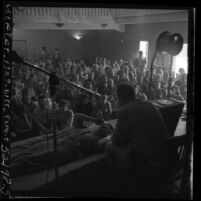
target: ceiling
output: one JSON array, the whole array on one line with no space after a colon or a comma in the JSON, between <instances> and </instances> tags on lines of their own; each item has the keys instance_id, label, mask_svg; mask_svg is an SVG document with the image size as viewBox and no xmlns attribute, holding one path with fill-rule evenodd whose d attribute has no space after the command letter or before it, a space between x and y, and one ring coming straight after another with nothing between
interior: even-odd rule
<instances>
[{"instance_id":1,"label":"ceiling","mask_svg":"<svg viewBox=\"0 0 201 201\"><path fill-rule=\"evenodd\" d=\"M13 15L14 29L31 30L116 30L124 33L126 23L127 24L150 23L156 22L179 21L188 21L188 10L179 10L157 9L122 9L100 8L76 8L42 7L13 7Z\"/></svg>"}]
</instances>

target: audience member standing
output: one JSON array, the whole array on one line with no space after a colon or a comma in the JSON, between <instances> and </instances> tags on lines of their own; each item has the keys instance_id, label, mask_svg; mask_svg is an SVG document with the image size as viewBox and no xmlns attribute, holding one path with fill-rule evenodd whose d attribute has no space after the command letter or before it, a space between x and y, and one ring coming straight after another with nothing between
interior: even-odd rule
<instances>
[{"instance_id":1,"label":"audience member standing","mask_svg":"<svg viewBox=\"0 0 201 201\"><path fill-rule=\"evenodd\" d=\"M56 48L54 49L53 58L53 62L54 68L60 67L59 66L61 62L61 56L58 48Z\"/></svg>"},{"instance_id":2,"label":"audience member standing","mask_svg":"<svg viewBox=\"0 0 201 201\"><path fill-rule=\"evenodd\" d=\"M43 47L42 50L39 55L39 61L43 62L41 63L46 63L48 61L48 57L47 48L45 47Z\"/></svg>"},{"instance_id":3,"label":"audience member standing","mask_svg":"<svg viewBox=\"0 0 201 201\"><path fill-rule=\"evenodd\" d=\"M134 65L136 69L138 78L138 82L141 83L141 80L140 80L142 77L143 76L146 64L146 59L147 58L143 57L143 51L139 51L137 56L134 61Z\"/></svg>"}]
</instances>

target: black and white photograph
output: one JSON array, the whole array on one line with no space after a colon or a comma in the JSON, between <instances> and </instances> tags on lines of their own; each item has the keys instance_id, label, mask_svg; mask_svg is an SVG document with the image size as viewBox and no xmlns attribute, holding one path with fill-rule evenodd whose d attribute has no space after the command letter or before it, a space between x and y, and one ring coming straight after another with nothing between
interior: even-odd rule
<instances>
[{"instance_id":1,"label":"black and white photograph","mask_svg":"<svg viewBox=\"0 0 201 201\"><path fill-rule=\"evenodd\" d=\"M1 150L1 197L14 198L100 198L167 199L193 200L193 161L194 113L194 79L195 65L194 61L195 31L195 9L191 7L174 7L119 4L71 4L55 2L5 2L3 9L3 44L2 85Z\"/></svg>"}]
</instances>

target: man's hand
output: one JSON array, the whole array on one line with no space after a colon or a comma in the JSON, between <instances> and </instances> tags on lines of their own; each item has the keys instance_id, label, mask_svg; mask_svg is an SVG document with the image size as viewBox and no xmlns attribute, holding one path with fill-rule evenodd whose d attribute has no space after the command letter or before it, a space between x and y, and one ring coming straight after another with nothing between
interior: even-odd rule
<instances>
[{"instance_id":1,"label":"man's hand","mask_svg":"<svg viewBox=\"0 0 201 201\"><path fill-rule=\"evenodd\" d=\"M99 118L93 123L96 123L98 125L102 125L106 124L106 121L104 120L105 119Z\"/></svg>"},{"instance_id":2,"label":"man's hand","mask_svg":"<svg viewBox=\"0 0 201 201\"><path fill-rule=\"evenodd\" d=\"M99 140L98 141L97 147L100 151L104 151L106 144L108 144L111 140L111 136L107 136Z\"/></svg>"},{"instance_id":3,"label":"man's hand","mask_svg":"<svg viewBox=\"0 0 201 201\"><path fill-rule=\"evenodd\" d=\"M110 126L111 125L105 124L103 124L104 134L105 132L106 136L108 136L112 134L112 130Z\"/></svg>"}]
</instances>

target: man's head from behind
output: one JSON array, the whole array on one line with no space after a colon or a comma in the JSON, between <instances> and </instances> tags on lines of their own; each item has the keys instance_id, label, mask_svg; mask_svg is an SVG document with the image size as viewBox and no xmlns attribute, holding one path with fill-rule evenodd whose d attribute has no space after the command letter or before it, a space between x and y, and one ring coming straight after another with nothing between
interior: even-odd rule
<instances>
[{"instance_id":1,"label":"man's head from behind","mask_svg":"<svg viewBox=\"0 0 201 201\"><path fill-rule=\"evenodd\" d=\"M45 96L42 94L40 94L38 98L38 102L39 106L41 109L45 109L46 107Z\"/></svg>"},{"instance_id":2,"label":"man's head from behind","mask_svg":"<svg viewBox=\"0 0 201 201\"><path fill-rule=\"evenodd\" d=\"M179 70L178 70L180 74L184 74L185 72L184 68L179 68Z\"/></svg>"},{"instance_id":3,"label":"man's head from behind","mask_svg":"<svg viewBox=\"0 0 201 201\"><path fill-rule=\"evenodd\" d=\"M45 46L41 49L44 51L48 50L47 49Z\"/></svg>"},{"instance_id":4,"label":"man's head from behind","mask_svg":"<svg viewBox=\"0 0 201 201\"><path fill-rule=\"evenodd\" d=\"M119 84L117 87L117 94L119 105L120 107L125 105L131 102L136 99L135 96L135 91L131 85L127 83L121 83L123 84Z\"/></svg>"}]
</instances>

